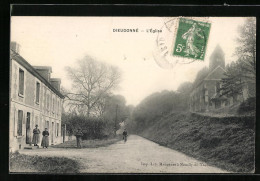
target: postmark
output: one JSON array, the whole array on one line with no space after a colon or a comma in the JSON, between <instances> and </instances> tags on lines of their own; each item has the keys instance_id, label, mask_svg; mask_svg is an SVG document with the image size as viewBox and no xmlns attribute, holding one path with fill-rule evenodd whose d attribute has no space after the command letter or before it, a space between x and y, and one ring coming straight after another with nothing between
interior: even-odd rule
<instances>
[{"instance_id":1,"label":"postmark","mask_svg":"<svg viewBox=\"0 0 260 181\"><path fill-rule=\"evenodd\" d=\"M201 61L205 58L207 51L207 45L209 41L210 35L210 30L211 24L208 17L167 17L163 19L163 24L161 28L162 33L158 33L156 40L156 44L155 49L153 53L154 59L158 65L162 68L166 69L170 69L174 68L178 64L187 64L191 63L195 61ZM194 49L197 54L193 53ZM194 26L194 29L191 28Z\"/></svg>"}]
</instances>

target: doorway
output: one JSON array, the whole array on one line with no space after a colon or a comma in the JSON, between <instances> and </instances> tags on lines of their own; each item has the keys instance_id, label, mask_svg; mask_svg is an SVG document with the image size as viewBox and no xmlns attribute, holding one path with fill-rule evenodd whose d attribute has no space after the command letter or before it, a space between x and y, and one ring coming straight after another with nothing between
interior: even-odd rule
<instances>
[{"instance_id":1,"label":"doorway","mask_svg":"<svg viewBox=\"0 0 260 181\"><path fill-rule=\"evenodd\" d=\"M26 144L31 144L31 134L30 119L30 114L31 113L27 112L26 127Z\"/></svg>"}]
</instances>

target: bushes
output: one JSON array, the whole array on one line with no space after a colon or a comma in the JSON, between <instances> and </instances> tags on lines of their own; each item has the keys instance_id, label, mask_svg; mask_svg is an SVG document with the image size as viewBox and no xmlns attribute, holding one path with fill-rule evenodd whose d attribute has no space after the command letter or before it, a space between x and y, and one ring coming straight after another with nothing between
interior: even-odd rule
<instances>
[{"instance_id":1,"label":"bushes","mask_svg":"<svg viewBox=\"0 0 260 181\"><path fill-rule=\"evenodd\" d=\"M207 116L204 116L192 113L172 113L167 115L162 119L157 119L154 124L148 125L144 131L140 132L139 135L143 136L160 144L174 149L200 160L224 169L235 172L251 172L254 168L254 163L255 133L253 117L249 116L215 118Z\"/></svg>"},{"instance_id":2,"label":"bushes","mask_svg":"<svg viewBox=\"0 0 260 181\"><path fill-rule=\"evenodd\" d=\"M82 116L75 115L71 115L65 118L68 120L66 120L67 130L69 130L70 133L75 134L79 127L82 130L83 134L83 139L100 139L105 138L112 134L113 134L114 129L114 125L111 123L103 119L99 118L89 118Z\"/></svg>"},{"instance_id":3,"label":"bushes","mask_svg":"<svg viewBox=\"0 0 260 181\"><path fill-rule=\"evenodd\" d=\"M155 121L162 118L172 112L173 110L177 112L182 112L187 110L189 106L188 107L189 95L189 91L184 88L190 85L189 84L183 85L185 86L178 91L185 91L183 92L179 92L169 91L165 90L160 92L154 93L151 95L147 97L137 106L135 108L133 112L133 121L136 127L131 131L134 131L138 133L138 132L142 132L144 128L152 124L155 124Z\"/></svg>"},{"instance_id":4,"label":"bushes","mask_svg":"<svg viewBox=\"0 0 260 181\"><path fill-rule=\"evenodd\" d=\"M16 153L10 153L9 156L10 171L13 172L37 172L58 173L78 173L79 171L79 163L74 160L68 158L62 157L50 157L32 156L20 154L19 152L14 152Z\"/></svg>"},{"instance_id":5,"label":"bushes","mask_svg":"<svg viewBox=\"0 0 260 181\"><path fill-rule=\"evenodd\" d=\"M241 114L247 113L250 112L255 111L256 107L256 99L255 97L251 97L247 99L247 100L240 104L239 108L238 109L238 113Z\"/></svg>"},{"instance_id":6,"label":"bushes","mask_svg":"<svg viewBox=\"0 0 260 181\"><path fill-rule=\"evenodd\" d=\"M212 137L214 138L205 138L200 141L200 148L213 148L217 146L218 146L221 141L221 139L217 137Z\"/></svg>"}]
</instances>

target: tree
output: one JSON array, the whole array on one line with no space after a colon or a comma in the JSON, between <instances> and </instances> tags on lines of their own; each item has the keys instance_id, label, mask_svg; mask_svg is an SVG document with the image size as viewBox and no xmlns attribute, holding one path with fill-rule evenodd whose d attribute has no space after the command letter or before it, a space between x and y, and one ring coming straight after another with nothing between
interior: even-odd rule
<instances>
[{"instance_id":1,"label":"tree","mask_svg":"<svg viewBox=\"0 0 260 181\"><path fill-rule=\"evenodd\" d=\"M182 93L189 94L192 89L192 83L190 82L185 82L183 83L178 87L177 92Z\"/></svg>"},{"instance_id":2,"label":"tree","mask_svg":"<svg viewBox=\"0 0 260 181\"><path fill-rule=\"evenodd\" d=\"M124 97L120 95L113 95L109 97L107 97L107 98L103 115L103 118L110 123L111 126L116 127L117 130L119 127L119 123L125 121L127 117L129 117L130 112L129 114L126 104L126 101Z\"/></svg>"},{"instance_id":3,"label":"tree","mask_svg":"<svg viewBox=\"0 0 260 181\"><path fill-rule=\"evenodd\" d=\"M256 23L255 18L247 18L244 25L238 27L239 37L237 38L238 46L236 49L235 54L238 58L237 62L233 63L228 67L226 69L225 77L221 80L222 84L222 91L221 96L226 95L234 98L238 94L242 94L243 88L246 83L250 88L255 87L256 73ZM256 94L255 93L255 90L249 92Z\"/></svg>"},{"instance_id":4,"label":"tree","mask_svg":"<svg viewBox=\"0 0 260 181\"><path fill-rule=\"evenodd\" d=\"M240 26L238 30L239 32L239 36L237 39L237 41L239 45L236 49L236 50L235 54L239 57L238 58L239 65L243 73L243 77L248 81L255 82L256 78L256 19L254 18L247 18L247 19L244 25Z\"/></svg>"},{"instance_id":5,"label":"tree","mask_svg":"<svg viewBox=\"0 0 260 181\"><path fill-rule=\"evenodd\" d=\"M226 71L224 74L224 78L222 78L221 83L222 83L222 87L219 89L221 93L221 96L227 95L225 96L232 97L234 101L236 97L236 95L242 94L242 90L244 85L244 83L242 80L242 73L241 68L238 62L232 62L230 65L226 66Z\"/></svg>"},{"instance_id":6,"label":"tree","mask_svg":"<svg viewBox=\"0 0 260 181\"><path fill-rule=\"evenodd\" d=\"M187 111L189 107L188 106L189 93L178 92L165 90L163 91L154 93L148 96L139 104L134 108L132 119L133 119L131 124L135 125L135 128L131 128L137 132L140 131L153 124L157 121L159 121L166 115L172 112L180 112Z\"/></svg>"},{"instance_id":7,"label":"tree","mask_svg":"<svg viewBox=\"0 0 260 181\"><path fill-rule=\"evenodd\" d=\"M74 67L66 67L66 69L68 76L73 82L72 87L73 85L72 91L67 91L65 95L68 101L68 105L70 106L70 110L73 110L79 114L87 115L85 116L89 117L91 113L91 115L96 115L98 110L103 106L100 105L106 96L110 94L112 90L116 89L119 85L121 78L121 74L118 68L113 66L108 65L102 62L94 60L91 56L87 56L77 62L79 63Z\"/></svg>"}]
</instances>

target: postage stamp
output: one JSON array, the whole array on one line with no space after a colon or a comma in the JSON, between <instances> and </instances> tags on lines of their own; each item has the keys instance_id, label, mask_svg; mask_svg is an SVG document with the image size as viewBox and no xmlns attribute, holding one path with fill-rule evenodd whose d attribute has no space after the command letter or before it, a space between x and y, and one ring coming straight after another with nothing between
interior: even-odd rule
<instances>
[{"instance_id":1,"label":"postage stamp","mask_svg":"<svg viewBox=\"0 0 260 181\"><path fill-rule=\"evenodd\" d=\"M178 56L196 59L197 60L204 60L206 48L210 30L211 24L207 22L198 21L190 19L184 18L180 18L176 37L174 45L173 54L174 56Z\"/></svg>"}]
</instances>

